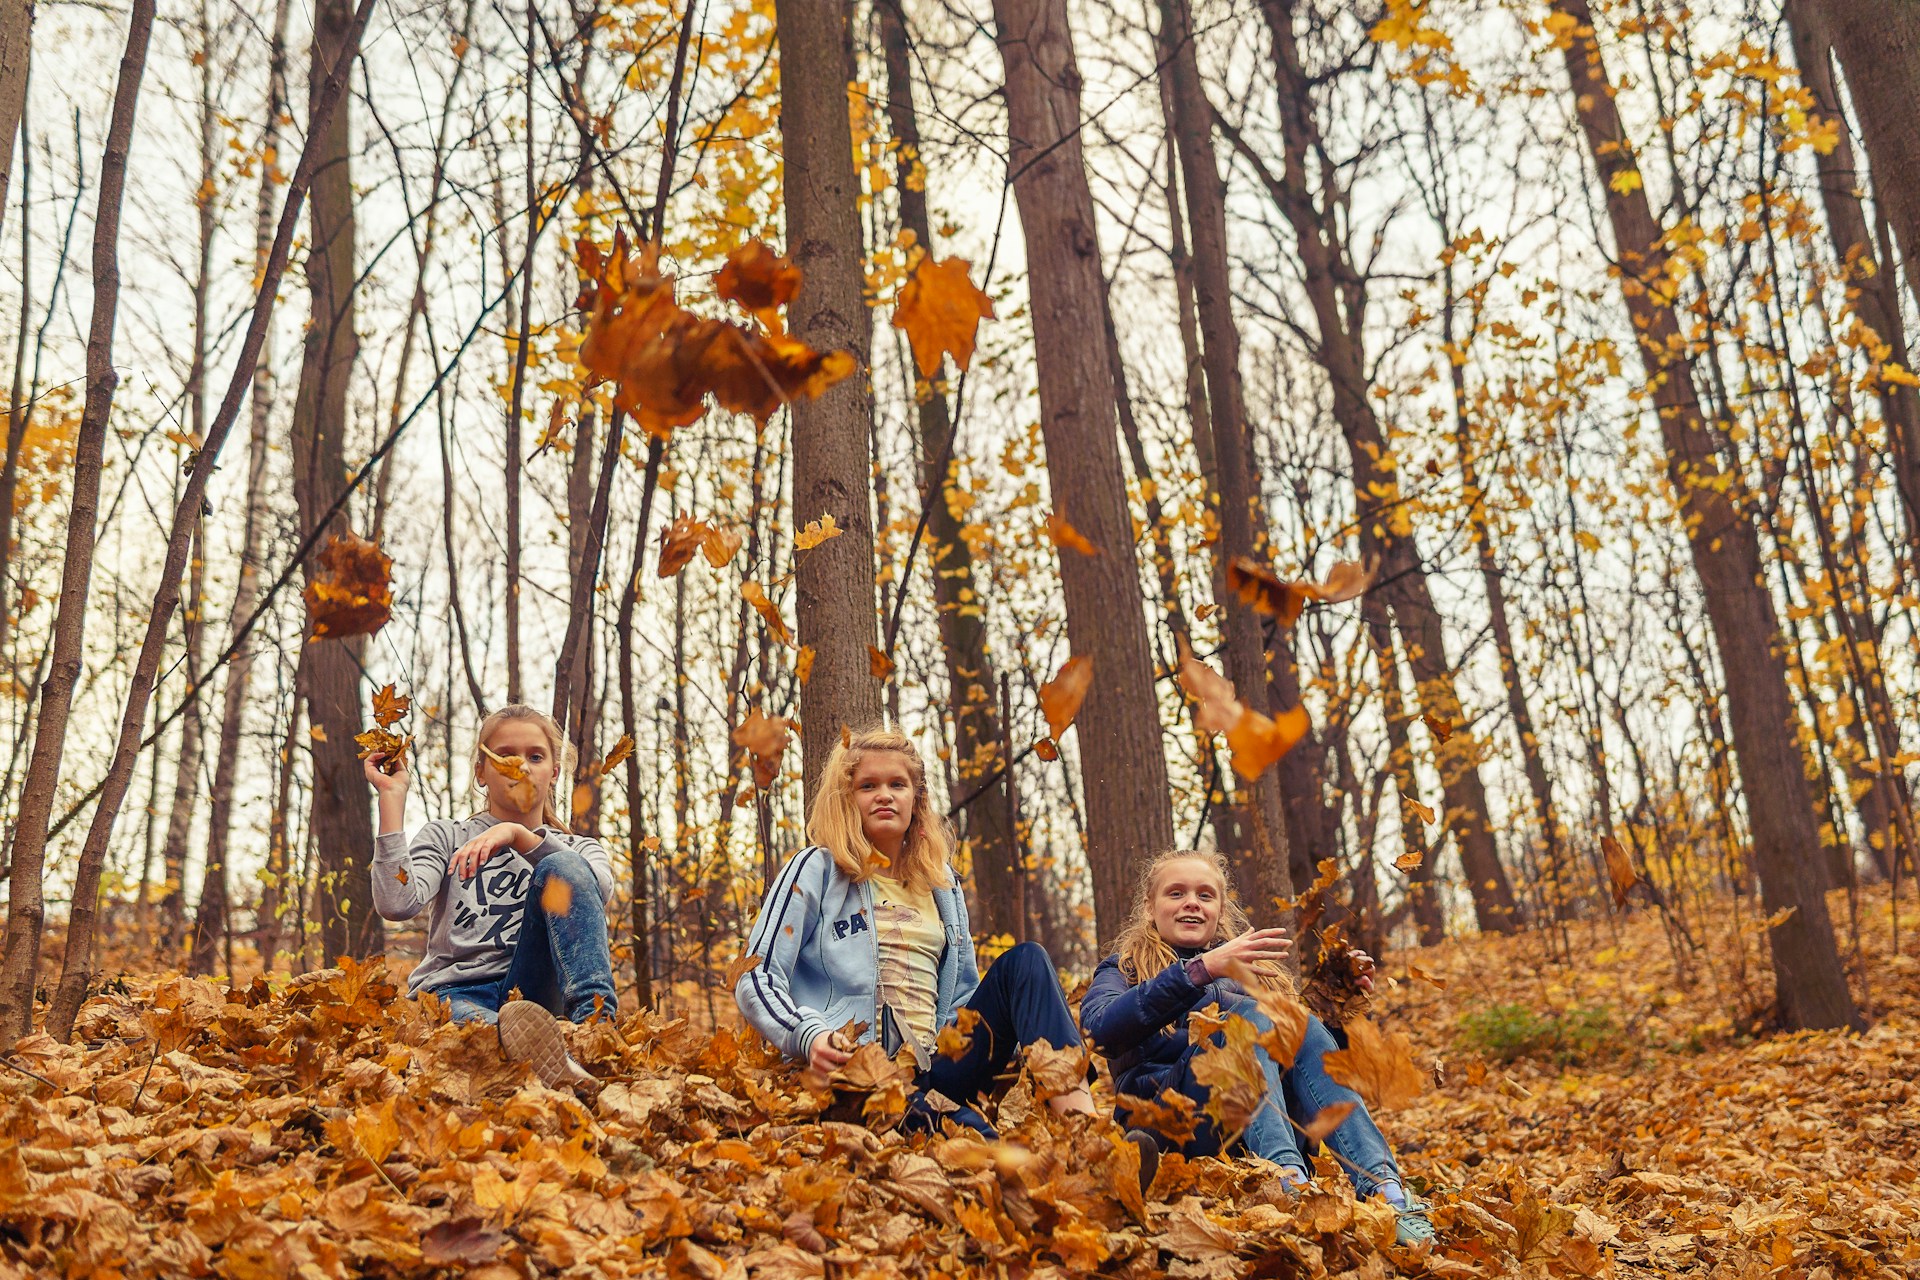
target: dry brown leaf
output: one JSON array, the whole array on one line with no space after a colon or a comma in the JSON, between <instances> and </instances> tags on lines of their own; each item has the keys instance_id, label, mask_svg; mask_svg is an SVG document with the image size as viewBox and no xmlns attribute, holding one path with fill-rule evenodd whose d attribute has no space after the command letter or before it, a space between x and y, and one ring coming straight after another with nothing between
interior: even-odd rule
<instances>
[{"instance_id":1,"label":"dry brown leaf","mask_svg":"<svg viewBox=\"0 0 1920 1280\"><path fill-rule=\"evenodd\" d=\"M392 595L390 585L392 562L375 544L348 531L332 536L315 558L315 568L302 594L315 637L345 638L376 633L391 617Z\"/></svg>"},{"instance_id":2,"label":"dry brown leaf","mask_svg":"<svg viewBox=\"0 0 1920 1280\"><path fill-rule=\"evenodd\" d=\"M887 654L876 647L868 645L870 674L877 680L885 681L890 677L894 669L894 664Z\"/></svg>"},{"instance_id":3,"label":"dry brown leaf","mask_svg":"<svg viewBox=\"0 0 1920 1280\"><path fill-rule=\"evenodd\" d=\"M1051 737L1057 740L1073 722L1089 690L1093 674L1093 658L1084 655L1070 658L1052 680L1042 685L1039 691L1041 706L1049 727Z\"/></svg>"},{"instance_id":4,"label":"dry brown leaf","mask_svg":"<svg viewBox=\"0 0 1920 1280\"><path fill-rule=\"evenodd\" d=\"M1352 1102L1334 1102L1322 1108L1301 1130L1308 1140L1316 1142L1324 1140L1339 1127L1356 1108Z\"/></svg>"},{"instance_id":5,"label":"dry brown leaf","mask_svg":"<svg viewBox=\"0 0 1920 1280\"><path fill-rule=\"evenodd\" d=\"M778 254L756 237L733 249L715 278L715 292L723 299L734 302L766 322L769 314L792 301L802 284L802 273L786 256Z\"/></svg>"},{"instance_id":6,"label":"dry brown leaf","mask_svg":"<svg viewBox=\"0 0 1920 1280\"><path fill-rule=\"evenodd\" d=\"M570 911L573 899L572 884L556 875L548 880L542 890L540 902L544 912L551 916L564 916Z\"/></svg>"},{"instance_id":7,"label":"dry brown leaf","mask_svg":"<svg viewBox=\"0 0 1920 1280\"><path fill-rule=\"evenodd\" d=\"M763 619L774 638L783 645L793 647L792 634L785 623L778 607L770 598L762 585L756 581L748 580L741 585L740 594Z\"/></svg>"},{"instance_id":8,"label":"dry brown leaf","mask_svg":"<svg viewBox=\"0 0 1920 1280\"><path fill-rule=\"evenodd\" d=\"M792 722L784 717L769 717L756 707L750 711L745 721L732 732L731 739L736 745L746 748L752 756L756 784L763 790L771 785L778 775L781 757L791 739Z\"/></svg>"},{"instance_id":9,"label":"dry brown leaf","mask_svg":"<svg viewBox=\"0 0 1920 1280\"><path fill-rule=\"evenodd\" d=\"M1329 1051L1322 1060L1329 1077L1358 1091L1372 1109L1383 1110L1408 1105L1419 1097L1424 1087L1424 1076L1414 1064L1411 1040L1405 1032L1383 1033L1365 1017L1352 1019L1343 1027L1348 1039L1347 1049Z\"/></svg>"},{"instance_id":10,"label":"dry brown leaf","mask_svg":"<svg viewBox=\"0 0 1920 1280\"><path fill-rule=\"evenodd\" d=\"M810 550L831 539L841 536L844 530L837 525L834 516L829 513L809 523L795 534L795 548L801 551Z\"/></svg>"},{"instance_id":11,"label":"dry brown leaf","mask_svg":"<svg viewBox=\"0 0 1920 1280\"><path fill-rule=\"evenodd\" d=\"M1437 741L1443 744L1448 741L1453 732L1453 727L1446 719L1423 713L1422 720Z\"/></svg>"},{"instance_id":12,"label":"dry brown leaf","mask_svg":"<svg viewBox=\"0 0 1920 1280\"><path fill-rule=\"evenodd\" d=\"M533 783L527 776L525 759L517 755L500 755L481 743L477 748L497 774L509 783L508 794L515 806L523 811L531 811L538 793Z\"/></svg>"},{"instance_id":13,"label":"dry brown leaf","mask_svg":"<svg viewBox=\"0 0 1920 1280\"><path fill-rule=\"evenodd\" d=\"M1034 743L1034 752L1041 760L1049 762L1057 761L1059 757L1059 748L1057 742L1051 737L1045 737Z\"/></svg>"},{"instance_id":14,"label":"dry brown leaf","mask_svg":"<svg viewBox=\"0 0 1920 1280\"><path fill-rule=\"evenodd\" d=\"M1050 541L1058 548L1091 557L1099 555L1099 549L1068 521L1063 511L1057 509L1047 517L1046 526Z\"/></svg>"},{"instance_id":15,"label":"dry brown leaf","mask_svg":"<svg viewBox=\"0 0 1920 1280\"><path fill-rule=\"evenodd\" d=\"M681 571L699 551L703 543L712 530L704 523L684 514L678 514L660 536L661 550L657 568L657 578L669 578Z\"/></svg>"},{"instance_id":16,"label":"dry brown leaf","mask_svg":"<svg viewBox=\"0 0 1920 1280\"><path fill-rule=\"evenodd\" d=\"M950 354L961 371L968 370L980 321L994 317L993 300L971 283L969 262L956 256L937 261L924 254L901 291L895 307L894 325L906 332L920 377L929 380L939 372L943 357Z\"/></svg>"},{"instance_id":17,"label":"dry brown leaf","mask_svg":"<svg viewBox=\"0 0 1920 1280\"><path fill-rule=\"evenodd\" d=\"M700 544L701 551L710 566L717 569L726 566L744 543L744 532L738 528L722 529L707 527L701 537Z\"/></svg>"},{"instance_id":18,"label":"dry brown leaf","mask_svg":"<svg viewBox=\"0 0 1920 1280\"><path fill-rule=\"evenodd\" d=\"M1614 907L1619 908L1624 906L1633 887L1641 880L1627 849L1612 835L1602 835L1601 844L1608 872Z\"/></svg>"},{"instance_id":19,"label":"dry brown leaf","mask_svg":"<svg viewBox=\"0 0 1920 1280\"><path fill-rule=\"evenodd\" d=\"M410 712L410 697L396 694L394 683L389 683L373 695L372 710L376 725L382 729L389 729Z\"/></svg>"},{"instance_id":20,"label":"dry brown leaf","mask_svg":"<svg viewBox=\"0 0 1920 1280\"><path fill-rule=\"evenodd\" d=\"M1410 873L1420 867L1424 861L1424 854L1418 851L1410 851L1397 856L1392 864L1399 870L1405 873Z\"/></svg>"},{"instance_id":21,"label":"dry brown leaf","mask_svg":"<svg viewBox=\"0 0 1920 1280\"><path fill-rule=\"evenodd\" d=\"M1437 816L1434 810L1429 806L1415 799L1409 798L1403 798L1403 807L1418 817L1421 823L1430 825L1436 822Z\"/></svg>"}]
</instances>

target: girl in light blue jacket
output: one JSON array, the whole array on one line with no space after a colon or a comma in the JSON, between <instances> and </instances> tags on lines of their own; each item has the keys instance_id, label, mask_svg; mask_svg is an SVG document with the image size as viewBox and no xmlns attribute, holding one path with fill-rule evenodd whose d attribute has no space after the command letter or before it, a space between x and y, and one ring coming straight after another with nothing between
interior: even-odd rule
<instances>
[{"instance_id":1,"label":"girl in light blue jacket","mask_svg":"<svg viewBox=\"0 0 1920 1280\"><path fill-rule=\"evenodd\" d=\"M964 898L950 866L951 834L929 799L922 760L909 738L889 729L853 734L831 753L820 778L808 829L810 844L788 860L772 884L748 942L757 963L735 983L735 997L744 1017L783 1053L824 1075L846 1062L853 1048L841 1029L858 1023L860 1040L878 1039L889 1052L909 1044L920 1069L908 1126L930 1127L935 1110L925 1099L933 1091L961 1107L951 1118L990 1135L993 1131L972 1105L1022 1048L1043 1041L1058 1049L1082 1043L1047 952L1033 942L1018 944L978 974ZM958 1059L933 1051L940 1030L957 1022L968 1041ZM1084 1087L1048 1099L1058 1112L1093 1112L1091 1095Z\"/></svg>"}]
</instances>

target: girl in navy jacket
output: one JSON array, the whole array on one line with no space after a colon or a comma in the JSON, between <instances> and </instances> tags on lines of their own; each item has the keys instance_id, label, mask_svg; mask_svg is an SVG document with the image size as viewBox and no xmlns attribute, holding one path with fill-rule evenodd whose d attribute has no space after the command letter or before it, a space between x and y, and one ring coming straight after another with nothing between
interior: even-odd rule
<instances>
[{"instance_id":1,"label":"girl in navy jacket","mask_svg":"<svg viewBox=\"0 0 1920 1280\"><path fill-rule=\"evenodd\" d=\"M1130 922L1118 940L1116 953L1103 960L1081 1005L1081 1024L1095 1049L1109 1058L1117 1094L1154 1100L1170 1089L1204 1108L1210 1090L1195 1079L1192 1063L1203 1047L1189 1039L1187 1014L1210 1005L1250 1020L1264 1033L1274 1025L1240 985L1223 974L1236 961L1275 986L1289 981L1279 965L1292 946L1281 928L1254 929L1232 897L1225 861L1218 853L1174 852L1160 855L1145 868L1138 883ZM1267 1078L1267 1099L1240 1135L1240 1144L1252 1155L1275 1164L1290 1183L1304 1186L1312 1170L1295 1131L1332 1104L1351 1103L1352 1111L1326 1140L1343 1161L1360 1195L1381 1194L1400 1215L1398 1235L1404 1245L1432 1237L1424 1205L1408 1196L1392 1153L1358 1094L1328 1077L1321 1058L1338 1045L1320 1018L1310 1016L1305 1037L1291 1067L1283 1071L1262 1047L1255 1051ZM1221 1154L1222 1136L1203 1114L1192 1139L1181 1146L1188 1157ZM1371 989L1373 960L1358 951L1351 953L1363 989Z\"/></svg>"}]
</instances>

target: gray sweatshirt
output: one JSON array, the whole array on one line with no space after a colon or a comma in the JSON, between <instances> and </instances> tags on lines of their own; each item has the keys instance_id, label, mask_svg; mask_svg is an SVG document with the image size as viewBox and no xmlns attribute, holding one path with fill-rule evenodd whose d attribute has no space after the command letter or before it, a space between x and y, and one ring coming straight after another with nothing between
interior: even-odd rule
<instances>
[{"instance_id":1,"label":"gray sweatshirt","mask_svg":"<svg viewBox=\"0 0 1920 1280\"><path fill-rule=\"evenodd\" d=\"M375 909L385 920L409 920L425 908L429 915L426 953L409 978L408 994L506 975L521 926L534 865L551 854L568 848L582 855L591 867L605 903L613 895L613 877L609 852L599 841L543 826L537 829L542 841L525 855L509 847L493 855L471 879L449 874L450 859L462 845L500 821L484 811L462 821L430 820L409 842L403 832L387 833L377 837L371 871Z\"/></svg>"}]
</instances>

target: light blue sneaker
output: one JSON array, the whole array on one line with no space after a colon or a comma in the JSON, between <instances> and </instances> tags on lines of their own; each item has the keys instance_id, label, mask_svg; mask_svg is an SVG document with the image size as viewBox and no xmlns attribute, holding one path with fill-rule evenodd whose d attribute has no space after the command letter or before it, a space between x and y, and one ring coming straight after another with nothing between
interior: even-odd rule
<instances>
[{"instance_id":1,"label":"light blue sneaker","mask_svg":"<svg viewBox=\"0 0 1920 1280\"><path fill-rule=\"evenodd\" d=\"M1396 1206L1396 1244L1402 1247L1411 1247L1434 1240L1436 1233L1428 1215L1429 1204L1408 1192L1406 1205L1402 1207Z\"/></svg>"}]
</instances>

